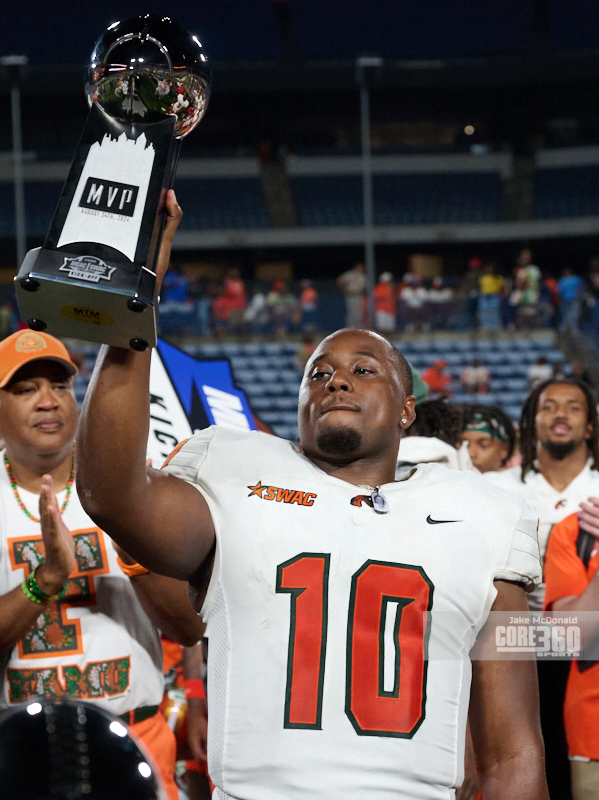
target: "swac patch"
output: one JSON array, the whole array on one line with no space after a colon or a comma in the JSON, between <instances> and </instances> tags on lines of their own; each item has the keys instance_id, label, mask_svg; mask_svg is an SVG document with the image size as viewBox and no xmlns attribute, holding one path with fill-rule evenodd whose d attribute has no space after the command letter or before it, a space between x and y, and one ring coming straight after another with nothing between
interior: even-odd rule
<instances>
[{"instance_id":1,"label":"swac patch","mask_svg":"<svg viewBox=\"0 0 599 800\"><path fill-rule=\"evenodd\" d=\"M373 501L370 495L359 495L354 497L350 500L350 504L354 506L361 507L363 502L372 508L373 507Z\"/></svg>"},{"instance_id":2,"label":"swac patch","mask_svg":"<svg viewBox=\"0 0 599 800\"><path fill-rule=\"evenodd\" d=\"M256 495L262 499L271 501L282 502L289 504L295 503L304 506L312 506L317 496L316 494L290 489L285 489L273 486L263 485L258 481L257 485L247 487L250 491L249 497Z\"/></svg>"}]
</instances>

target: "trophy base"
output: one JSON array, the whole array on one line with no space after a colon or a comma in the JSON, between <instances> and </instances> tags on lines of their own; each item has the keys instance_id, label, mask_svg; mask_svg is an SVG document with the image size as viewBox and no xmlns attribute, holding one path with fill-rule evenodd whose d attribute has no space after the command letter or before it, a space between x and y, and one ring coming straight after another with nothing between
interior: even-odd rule
<instances>
[{"instance_id":1,"label":"trophy base","mask_svg":"<svg viewBox=\"0 0 599 800\"><path fill-rule=\"evenodd\" d=\"M113 286L99 286L103 277L97 269L95 276L92 268L82 281L73 276L79 271L70 262L79 260L80 256L63 251L38 248L28 252L15 281L15 287L21 320L31 328L55 335L110 345L127 349L144 350L157 345L157 308L154 300L155 276L150 270L132 265L125 276L120 263L122 278ZM111 270L110 262L102 262L107 271Z\"/></svg>"}]
</instances>

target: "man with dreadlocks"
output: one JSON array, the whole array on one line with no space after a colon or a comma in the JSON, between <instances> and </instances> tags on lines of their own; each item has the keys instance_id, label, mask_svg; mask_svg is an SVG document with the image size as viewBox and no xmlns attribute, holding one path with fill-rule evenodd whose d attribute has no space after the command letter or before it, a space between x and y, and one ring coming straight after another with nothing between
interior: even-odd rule
<instances>
[{"instance_id":1,"label":"man with dreadlocks","mask_svg":"<svg viewBox=\"0 0 599 800\"><path fill-rule=\"evenodd\" d=\"M481 473L496 471L503 469L514 453L516 438L515 428L509 417L501 408L479 404L463 405L462 424L462 442L467 443L468 453L474 467Z\"/></svg>"},{"instance_id":2,"label":"man with dreadlocks","mask_svg":"<svg viewBox=\"0 0 599 800\"><path fill-rule=\"evenodd\" d=\"M543 560L552 526L574 513L581 513L581 521L594 518L599 528L599 429L595 398L587 384L575 379L545 380L532 390L523 407L520 420L520 446L522 457L521 465L501 472L484 474L495 485L523 496L535 507L539 516L539 546ZM539 661L538 666L541 707L541 721L546 747L547 778L551 797L566 800L571 796L566 742L563 729L562 710L568 663ZM545 588L542 584L528 599L531 610L542 611Z\"/></svg>"},{"instance_id":3,"label":"man with dreadlocks","mask_svg":"<svg viewBox=\"0 0 599 800\"><path fill-rule=\"evenodd\" d=\"M545 381L533 389L524 404L520 420L520 448L522 456L522 464L502 472L486 472L485 477L500 487L524 496L536 509L539 516L539 544L543 558L552 526L571 514L579 511L582 502L591 514L594 505L589 499L599 497L599 427L595 399L588 385L575 379L564 379L557 382ZM540 611L543 607L544 583L528 598L531 610ZM599 498L596 511L599 518Z\"/></svg>"}]
</instances>

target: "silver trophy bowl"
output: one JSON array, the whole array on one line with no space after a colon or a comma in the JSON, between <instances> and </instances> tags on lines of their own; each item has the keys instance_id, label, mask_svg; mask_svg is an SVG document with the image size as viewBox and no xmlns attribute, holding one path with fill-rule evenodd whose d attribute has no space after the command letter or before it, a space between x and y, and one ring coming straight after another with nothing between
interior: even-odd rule
<instances>
[{"instance_id":1,"label":"silver trophy bowl","mask_svg":"<svg viewBox=\"0 0 599 800\"><path fill-rule=\"evenodd\" d=\"M144 15L113 23L96 43L87 72L85 89L89 104L97 103L105 112L118 121L130 123L154 123L175 115L175 138L182 139L200 122L207 108L211 84L211 72L208 59L199 40L167 17Z\"/></svg>"}]
</instances>

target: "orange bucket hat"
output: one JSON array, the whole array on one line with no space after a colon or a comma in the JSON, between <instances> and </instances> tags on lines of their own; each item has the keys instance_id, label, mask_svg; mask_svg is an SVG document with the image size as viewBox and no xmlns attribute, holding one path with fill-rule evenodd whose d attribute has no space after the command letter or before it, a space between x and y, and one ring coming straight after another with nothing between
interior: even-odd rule
<instances>
[{"instance_id":1,"label":"orange bucket hat","mask_svg":"<svg viewBox=\"0 0 599 800\"><path fill-rule=\"evenodd\" d=\"M0 388L4 388L19 369L31 361L45 359L60 362L66 367L71 375L77 374L78 370L71 358L65 346L56 338L47 334L27 329L17 332L0 341Z\"/></svg>"}]
</instances>

